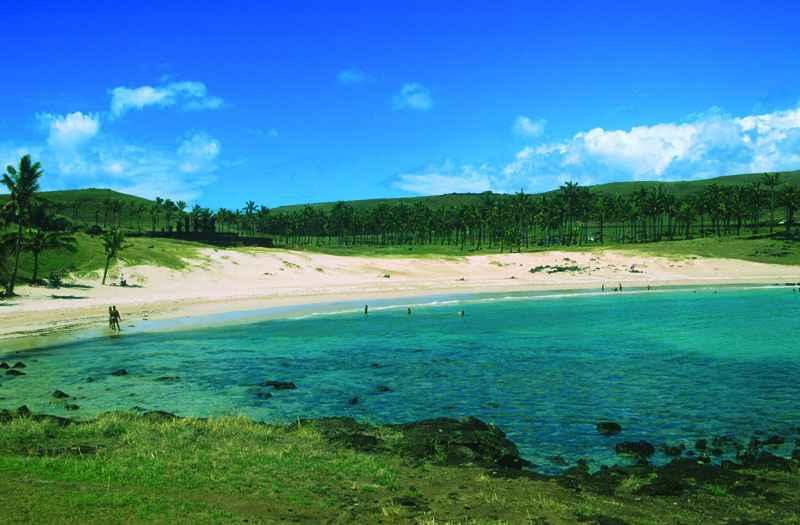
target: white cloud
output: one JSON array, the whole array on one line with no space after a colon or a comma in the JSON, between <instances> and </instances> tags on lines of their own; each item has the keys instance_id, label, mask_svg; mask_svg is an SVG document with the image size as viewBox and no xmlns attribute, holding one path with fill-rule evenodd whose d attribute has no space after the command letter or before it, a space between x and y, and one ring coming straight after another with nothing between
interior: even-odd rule
<instances>
[{"instance_id":1,"label":"white cloud","mask_svg":"<svg viewBox=\"0 0 800 525\"><path fill-rule=\"evenodd\" d=\"M432 165L418 171L399 174L392 183L393 187L412 193L423 195L433 195L449 193L479 193L492 189L492 169L486 165L476 166L465 165L456 167L449 160L438 166Z\"/></svg>"},{"instance_id":2,"label":"white cloud","mask_svg":"<svg viewBox=\"0 0 800 525\"><path fill-rule=\"evenodd\" d=\"M171 82L158 87L142 86L134 88L124 87L117 87L110 90L111 98L111 118L117 118L132 110L140 110L149 106L165 107L179 105L185 110L207 110L220 108L223 104L223 100L218 97L208 96L206 85L201 82L186 81L182 82Z\"/></svg>"},{"instance_id":3,"label":"white cloud","mask_svg":"<svg viewBox=\"0 0 800 525\"><path fill-rule=\"evenodd\" d=\"M51 146L59 148L73 148L82 144L88 141L97 135L100 129L100 121L98 116L90 115L79 112L75 112L65 115L41 114L37 115L37 119L45 126L48 132L48 142Z\"/></svg>"},{"instance_id":4,"label":"white cloud","mask_svg":"<svg viewBox=\"0 0 800 525\"><path fill-rule=\"evenodd\" d=\"M477 172L468 165L457 168L448 165L446 170L430 168L417 173L400 175L392 185L413 193L427 194L448 191L480 191L487 188L497 191L512 192L522 188L530 192L549 190L571 179L585 185L613 181L638 180L675 180L704 178L731 174L800 169L800 107L770 113L737 117L727 115L715 108L685 121L632 127L626 130L607 130L599 127L576 133L567 140L525 147L506 163L495 168L484 166Z\"/></svg>"},{"instance_id":5,"label":"white cloud","mask_svg":"<svg viewBox=\"0 0 800 525\"><path fill-rule=\"evenodd\" d=\"M771 113L738 117L726 115L715 109L684 122L637 126L627 130L608 130L597 128L577 133L569 140L521 150L515 159L504 166L503 173L508 180L527 180L530 187L552 186L552 182L566 176L574 180L591 179L597 181L643 179L673 180L708 177L738 173L797 169L800 165L800 107Z\"/></svg>"},{"instance_id":6,"label":"white cloud","mask_svg":"<svg viewBox=\"0 0 800 525\"><path fill-rule=\"evenodd\" d=\"M177 153L181 160L179 168L183 173L194 173L202 171L208 171L220 152L220 142L203 133L195 133L181 142L177 150Z\"/></svg>"},{"instance_id":7,"label":"white cloud","mask_svg":"<svg viewBox=\"0 0 800 525\"><path fill-rule=\"evenodd\" d=\"M343 85L355 85L364 83L370 80L370 76L363 71L357 68L352 68L348 69L345 69L338 72L337 77L338 82Z\"/></svg>"},{"instance_id":8,"label":"white cloud","mask_svg":"<svg viewBox=\"0 0 800 525\"><path fill-rule=\"evenodd\" d=\"M420 84L416 83L405 83L393 100L393 107L396 109L409 109L423 111L427 111L433 107L433 100L429 90Z\"/></svg>"},{"instance_id":9,"label":"white cloud","mask_svg":"<svg viewBox=\"0 0 800 525\"><path fill-rule=\"evenodd\" d=\"M520 115L515 120L513 126L513 131L518 135L525 137L539 137L543 132L547 121L543 119L534 120L524 115Z\"/></svg>"}]
</instances>

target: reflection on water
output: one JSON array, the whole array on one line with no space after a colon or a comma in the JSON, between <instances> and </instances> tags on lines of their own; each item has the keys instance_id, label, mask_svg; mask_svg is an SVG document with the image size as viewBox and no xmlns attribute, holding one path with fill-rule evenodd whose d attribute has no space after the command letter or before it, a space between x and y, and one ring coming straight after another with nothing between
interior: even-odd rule
<instances>
[{"instance_id":1,"label":"reflection on water","mask_svg":"<svg viewBox=\"0 0 800 525\"><path fill-rule=\"evenodd\" d=\"M472 415L500 426L532 462L547 466L547 456L560 455L569 460L589 456L595 464L614 462L613 444L621 440L641 439L690 445L695 439L725 434L748 440L754 431L791 435L800 423L797 401L800 397L800 351L795 343L800 296L786 288L752 290L730 289L624 294L509 296L443 299L414 306L409 316L404 305L376 304L366 318L351 305L337 314L314 315L213 328L138 334L80 342L5 356L6 362L25 361L25 377L0 376L0 407L13 408L26 403L32 410L85 417L113 409L161 409L184 415L244 414L260 420L289 421L299 417L347 415L374 422L399 422L439 416ZM598 436L594 423L606 419L620 422L625 430L616 439ZM63 402L49 397L54 388L68 392L81 410L66 413ZM296 390L275 390L257 385L268 379L295 382ZM118 368L128 370L128 376L111 376Z\"/></svg>"}]
</instances>

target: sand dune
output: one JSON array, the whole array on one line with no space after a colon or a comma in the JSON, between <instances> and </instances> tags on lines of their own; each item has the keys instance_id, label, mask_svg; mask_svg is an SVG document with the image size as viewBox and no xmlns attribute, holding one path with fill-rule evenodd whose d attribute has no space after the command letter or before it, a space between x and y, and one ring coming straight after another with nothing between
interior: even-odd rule
<instances>
[{"instance_id":1,"label":"sand dune","mask_svg":"<svg viewBox=\"0 0 800 525\"><path fill-rule=\"evenodd\" d=\"M73 287L58 289L22 287L17 290L21 297L0 304L0 339L9 339L93 326L105 326L107 306L115 303L124 314L126 323L142 319L167 318L265 308L272 306L387 297L407 297L436 294L528 290L567 289L613 287L620 283L625 287L703 284L779 283L800 281L800 269L791 266L771 265L733 260L694 258L678 260L607 251L577 253L556 251L537 253L470 256L461 258L387 258L347 257L296 251L259 249L238 250L204 249L186 270L177 271L151 266L132 266L119 269L134 287L103 286L96 280L75 279Z\"/></svg>"}]
</instances>

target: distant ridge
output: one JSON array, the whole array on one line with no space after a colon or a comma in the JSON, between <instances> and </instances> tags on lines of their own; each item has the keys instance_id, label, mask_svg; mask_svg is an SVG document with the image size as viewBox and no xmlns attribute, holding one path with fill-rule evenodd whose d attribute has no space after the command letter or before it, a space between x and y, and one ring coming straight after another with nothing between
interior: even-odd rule
<instances>
[{"instance_id":1,"label":"distant ridge","mask_svg":"<svg viewBox=\"0 0 800 525\"><path fill-rule=\"evenodd\" d=\"M676 196L680 197L695 193L714 183L724 186L747 184L760 181L764 173L751 173L685 181L638 181L612 182L589 186L593 191L615 195L629 195L641 189L662 186ZM102 206L105 200L119 200L128 205L132 203L149 205L155 202L142 197L101 188L87 188L85 189L50 191L40 192L43 198L66 207L81 205L81 215L89 215ZM417 196L355 200L343 201L358 209L370 209L382 204L395 204L401 202L410 205L420 201L433 208L458 206L475 202L485 195L492 195L498 198L504 198L509 195L490 192L481 193L455 193L431 196ZM287 213L309 206L316 208L331 209L338 201L287 205L272 208L272 213ZM782 182L800 186L800 170L769 173L780 173ZM0 204L7 199L7 195L0 194ZM534 195L548 194L558 190L552 190ZM169 199L169 194L161 196Z\"/></svg>"},{"instance_id":2,"label":"distant ridge","mask_svg":"<svg viewBox=\"0 0 800 525\"><path fill-rule=\"evenodd\" d=\"M681 197L701 191L706 187L715 183L721 186L727 186L747 184L760 181L764 173L751 173L685 181L638 181L612 182L588 186L592 191L614 195L629 195L643 188L650 188L662 186L676 196ZM455 193L432 196L420 196L368 199L344 201L357 209L370 209L382 204L396 204L400 202L411 205L417 202L423 202L434 208L444 206L459 206L463 204L471 204L485 195L492 195L502 199L510 195L491 192L482 193ZM280 213L291 212L309 206L316 208L331 209L337 202L322 202L319 203L288 205L273 208L271 212ZM769 172L780 174L782 183L789 183L800 186L800 170L779 172ZM538 193L533 195L552 194L556 189L546 192Z\"/></svg>"}]
</instances>

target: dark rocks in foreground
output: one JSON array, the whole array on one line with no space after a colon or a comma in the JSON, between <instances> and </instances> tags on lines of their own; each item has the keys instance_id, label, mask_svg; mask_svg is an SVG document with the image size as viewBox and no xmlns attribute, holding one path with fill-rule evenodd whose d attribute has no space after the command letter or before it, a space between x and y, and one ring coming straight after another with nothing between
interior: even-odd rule
<instances>
[{"instance_id":1,"label":"dark rocks in foreground","mask_svg":"<svg viewBox=\"0 0 800 525\"><path fill-rule=\"evenodd\" d=\"M315 426L330 443L366 452L395 452L414 461L426 461L446 465L473 465L502 470L519 470L531 464L521 457L515 444L509 440L501 430L472 417L459 419L439 418L403 424L387 425L383 427L399 432L400 437L390 443L383 440L377 427L357 422L353 418L335 417L315 420L301 420L298 424Z\"/></svg>"},{"instance_id":2,"label":"dark rocks in foreground","mask_svg":"<svg viewBox=\"0 0 800 525\"><path fill-rule=\"evenodd\" d=\"M663 444L662 450L665 455L674 457L681 456L685 449L685 445L681 444L675 445Z\"/></svg>"},{"instance_id":3,"label":"dark rocks in foreground","mask_svg":"<svg viewBox=\"0 0 800 525\"><path fill-rule=\"evenodd\" d=\"M149 420L156 421L168 421L178 419L180 417L176 415L169 412L158 410L153 410L151 411L147 411L141 414L141 417Z\"/></svg>"},{"instance_id":4,"label":"dark rocks in foreground","mask_svg":"<svg viewBox=\"0 0 800 525\"><path fill-rule=\"evenodd\" d=\"M9 369L10 367L10 365L6 362L0 362L0 369Z\"/></svg>"},{"instance_id":5,"label":"dark rocks in foreground","mask_svg":"<svg viewBox=\"0 0 800 525\"><path fill-rule=\"evenodd\" d=\"M268 380L261 383L260 386L267 387L271 387L276 390L292 390L297 388L294 382L282 381Z\"/></svg>"},{"instance_id":6,"label":"dark rocks in foreground","mask_svg":"<svg viewBox=\"0 0 800 525\"><path fill-rule=\"evenodd\" d=\"M69 395L64 392L60 390L56 390L51 393L53 398L58 399L65 399L70 397Z\"/></svg>"},{"instance_id":7,"label":"dark rocks in foreground","mask_svg":"<svg viewBox=\"0 0 800 525\"><path fill-rule=\"evenodd\" d=\"M630 455L642 458L647 458L651 456L655 453L655 449L653 445L646 441L629 441L627 442L618 443L615 447L616 453L622 455Z\"/></svg>"},{"instance_id":8,"label":"dark rocks in foreground","mask_svg":"<svg viewBox=\"0 0 800 525\"><path fill-rule=\"evenodd\" d=\"M596 428L598 433L605 436L612 436L618 434L623 430L620 424L612 421L601 421L596 424Z\"/></svg>"},{"instance_id":9,"label":"dark rocks in foreground","mask_svg":"<svg viewBox=\"0 0 800 525\"><path fill-rule=\"evenodd\" d=\"M14 410L0 409L0 423L6 423L15 419L28 418L38 422L44 421L53 423L59 426L66 426L74 423L71 419L57 416L42 414L33 414L25 404Z\"/></svg>"},{"instance_id":10,"label":"dark rocks in foreground","mask_svg":"<svg viewBox=\"0 0 800 525\"><path fill-rule=\"evenodd\" d=\"M781 436L777 435L772 435L774 436L770 436L767 440L765 440L764 444L768 446L777 446L781 445L785 443L785 439Z\"/></svg>"},{"instance_id":11,"label":"dark rocks in foreground","mask_svg":"<svg viewBox=\"0 0 800 525\"><path fill-rule=\"evenodd\" d=\"M27 374L17 369L13 369L10 369L6 370L5 374L11 376L24 376Z\"/></svg>"}]
</instances>

